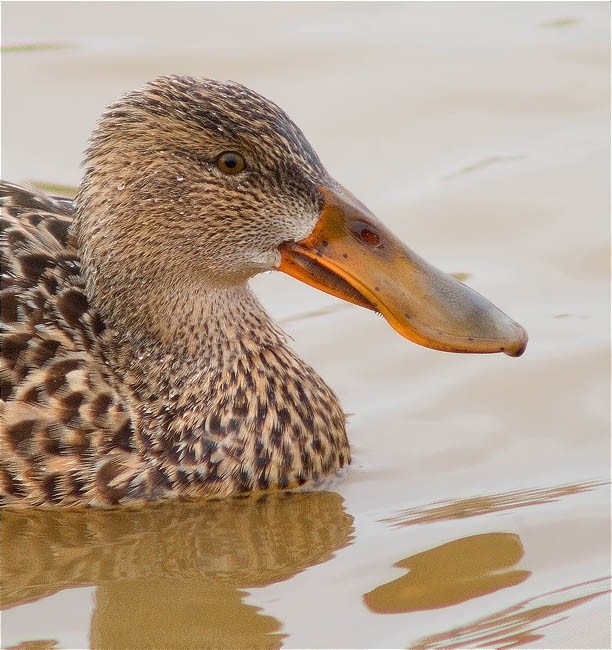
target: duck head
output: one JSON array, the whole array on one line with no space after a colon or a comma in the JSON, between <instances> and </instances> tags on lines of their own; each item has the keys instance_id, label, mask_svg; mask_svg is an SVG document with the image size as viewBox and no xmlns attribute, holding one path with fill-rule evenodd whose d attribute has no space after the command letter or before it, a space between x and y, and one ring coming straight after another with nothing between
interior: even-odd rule
<instances>
[{"instance_id":1,"label":"duck head","mask_svg":"<svg viewBox=\"0 0 612 650\"><path fill-rule=\"evenodd\" d=\"M85 176L77 200L76 232L90 297L105 310L117 310L122 295L139 291L171 298L182 286L197 291L220 291L242 286L256 273L278 269L339 298L381 313L395 330L410 340L430 348L455 352L523 354L527 340L525 330L475 291L426 262L396 238L358 199L332 179L300 130L281 109L267 99L237 83L169 76L157 79L113 104L101 118L87 152Z\"/></svg>"}]
</instances>

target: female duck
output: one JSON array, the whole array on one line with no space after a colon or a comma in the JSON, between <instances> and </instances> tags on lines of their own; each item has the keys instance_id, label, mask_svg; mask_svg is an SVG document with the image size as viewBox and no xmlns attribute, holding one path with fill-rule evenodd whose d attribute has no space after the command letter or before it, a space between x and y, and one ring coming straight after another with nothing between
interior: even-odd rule
<instances>
[{"instance_id":1,"label":"female duck","mask_svg":"<svg viewBox=\"0 0 612 650\"><path fill-rule=\"evenodd\" d=\"M104 506L169 497L223 496L261 489L294 487L333 474L351 461L344 416L337 398L319 376L294 354L246 284L249 278L264 270L279 269L336 296L383 314L396 331L422 345L446 351L521 354L526 344L525 330L472 290L434 268L401 244L359 201L330 177L302 133L279 107L239 84L172 76L160 78L114 103L101 118L87 150L84 178L74 204L2 183L2 425L0 437L0 492L4 504L14 506Z\"/></svg>"}]
</instances>

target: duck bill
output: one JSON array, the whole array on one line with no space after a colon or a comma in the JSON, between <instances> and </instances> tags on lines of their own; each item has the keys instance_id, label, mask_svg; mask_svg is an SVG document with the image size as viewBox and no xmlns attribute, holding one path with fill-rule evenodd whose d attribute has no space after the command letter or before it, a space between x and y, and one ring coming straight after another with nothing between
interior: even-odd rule
<instances>
[{"instance_id":1,"label":"duck bill","mask_svg":"<svg viewBox=\"0 0 612 650\"><path fill-rule=\"evenodd\" d=\"M521 356L528 342L525 330L485 298L456 279L432 266L403 244L362 204L345 189L320 187L323 198L323 207L313 232L302 241L282 243L280 270L327 293L382 314L393 328L403 336L423 346L443 351L467 353L488 353L503 352L511 356Z\"/></svg>"}]
</instances>

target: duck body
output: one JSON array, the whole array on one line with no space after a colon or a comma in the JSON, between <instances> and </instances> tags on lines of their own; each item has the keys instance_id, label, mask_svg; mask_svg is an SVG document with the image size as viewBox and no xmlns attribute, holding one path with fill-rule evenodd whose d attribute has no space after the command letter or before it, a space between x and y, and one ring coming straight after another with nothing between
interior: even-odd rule
<instances>
[{"instance_id":1,"label":"duck body","mask_svg":"<svg viewBox=\"0 0 612 650\"><path fill-rule=\"evenodd\" d=\"M75 212L72 204L4 183L0 187L3 204L2 228L4 240L2 304L3 322L2 360L3 403L0 463L2 499L5 505L80 505L105 506L171 497L225 496L254 490L293 487L333 474L351 460L342 411L336 397L316 373L286 346L284 335L273 325L249 289L226 289L209 298L216 306L200 324L198 356L180 359L153 344L135 347L118 332L107 327L99 312L89 304L78 251L69 241ZM236 336L225 339L221 347L210 346L227 332L214 331L236 322Z\"/></svg>"},{"instance_id":2,"label":"duck body","mask_svg":"<svg viewBox=\"0 0 612 650\"><path fill-rule=\"evenodd\" d=\"M293 352L249 288L246 281L260 271L279 269L338 297L382 313L397 331L421 344L448 351L522 353L527 340L523 330L478 294L434 269L398 242L363 205L329 176L301 132L279 107L239 84L172 76L161 78L123 97L103 114L87 151L84 178L75 201L52 197L7 183L0 183L2 214L2 401L0 417L0 504L11 507L117 506L174 497L215 497L316 483L341 471L351 460L344 415L337 397L319 376Z\"/></svg>"}]
</instances>

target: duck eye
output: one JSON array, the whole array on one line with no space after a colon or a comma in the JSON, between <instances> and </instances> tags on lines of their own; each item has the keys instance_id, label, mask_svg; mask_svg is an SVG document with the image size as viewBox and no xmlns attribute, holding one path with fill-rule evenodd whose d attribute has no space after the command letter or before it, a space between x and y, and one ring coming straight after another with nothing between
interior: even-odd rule
<instances>
[{"instance_id":1,"label":"duck eye","mask_svg":"<svg viewBox=\"0 0 612 650\"><path fill-rule=\"evenodd\" d=\"M224 152L217 157L216 163L219 170L225 174L234 175L240 173L246 167L246 163L243 157L239 153L233 152Z\"/></svg>"}]
</instances>

